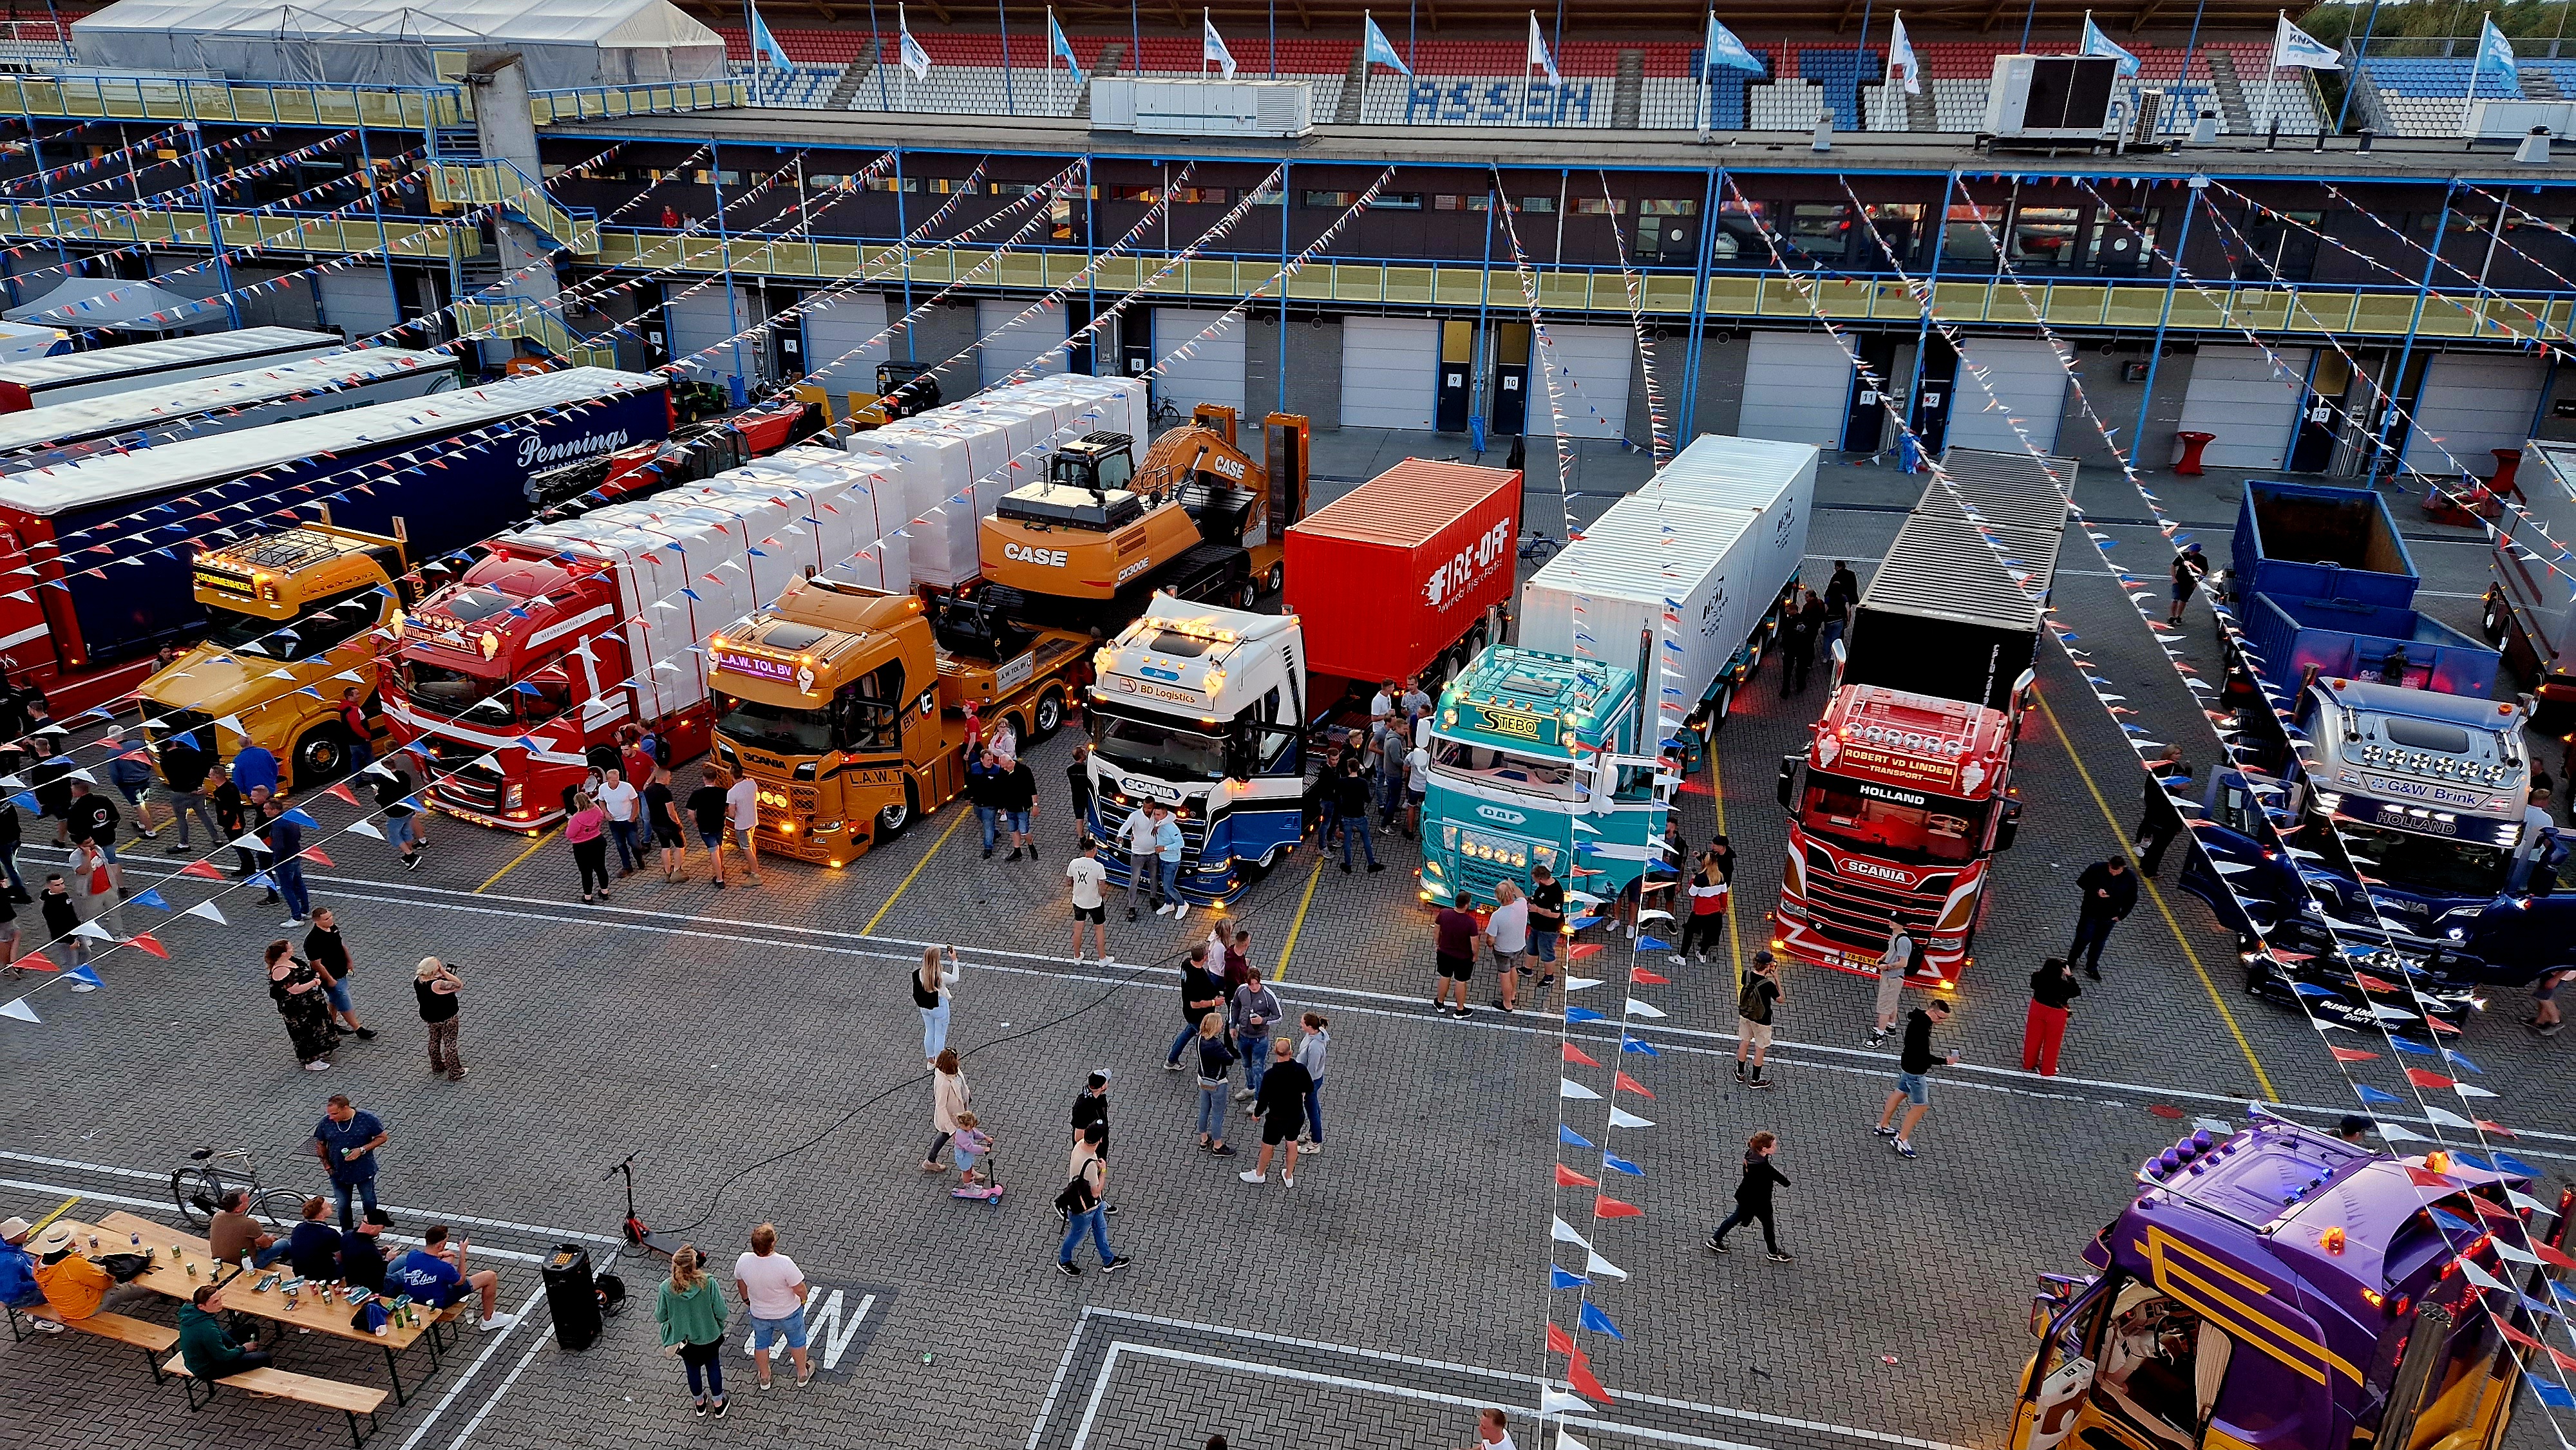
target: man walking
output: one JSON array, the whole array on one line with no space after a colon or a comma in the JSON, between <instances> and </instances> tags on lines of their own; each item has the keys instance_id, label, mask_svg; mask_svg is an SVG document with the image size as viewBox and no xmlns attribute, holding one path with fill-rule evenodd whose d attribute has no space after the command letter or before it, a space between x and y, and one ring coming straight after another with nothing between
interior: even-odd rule
<instances>
[{"instance_id":1,"label":"man walking","mask_svg":"<svg viewBox=\"0 0 2576 1450\"><path fill-rule=\"evenodd\" d=\"M2133 836L2138 854L2141 874L2152 880L2157 874L2163 854L2185 825L2171 791L2189 791L2193 769L2182 757L2181 746L2173 745L2148 764L2142 787L2142 818ZM2180 777L2179 784L2167 784L2173 777Z\"/></svg>"},{"instance_id":2,"label":"man walking","mask_svg":"<svg viewBox=\"0 0 2576 1450\"><path fill-rule=\"evenodd\" d=\"M1786 998L1772 952L1756 951L1739 997L1738 1043L1734 1073L1739 1084L1747 1083L1748 1052L1750 1067L1749 1086L1767 1091L1774 1085L1764 1077L1767 1052L1773 1040L1775 1006Z\"/></svg>"},{"instance_id":3,"label":"man walking","mask_svg":"<svg viewBox=\"0 0 2576 1450\"><path fill-rule=\"evenodd\" d=\"M420 832L421 823L417 808L411 802L418 783L403 767L403 754L399 751L374 770L373 795L381 813L385 839L398 850L405 871L416 869L420 850L426 844Z\"/></svg>"},{"instance_id":4,"label":"man walking","mask_svg":"<svg viewBox=\"0 0 2576 1450\"><path fill-rule=\"evenodd\" d=\"M335 1094L329 1097L325 1115L319 1122L309 1145L325 1166L338 1199L341 1228L354 1229L353 1195L369 1210L376 1209L377 1152L388 1140L389 1134L375 1114L356 1110L347 1094Z\"/></svg>"},{"instance_id":5,"label":"man walking","mask_svg":"<svg viewBox=\"0 0 2576 1450\"><path fill-rule=\"evenodd\" d=\"M966 770L966 792L976 814L982 837L982 858L988 860L993 856L1001 829L1001 783L1003 772L998 759L990 747L981 751Z\"/></svg>"},{"instance_id":6,"label":"man walking","mask_svg":"<svg viewBox=\"0 0 2576 1450\"><path fill-rule=\"evenodd\" d=\"M1295 1046L1284 1035L1275 1042L1272 1061L1262 1079L1254 1113L1262 1122L1262 1147L1254 1169L1237 1175L1241 1180L1255 1184L1264 1183L1274 1150L1285 1144L1282 1170L1284 1187L1294 1188L1300 1134L1305 1126L1305 1103L1312 1081L1307 1069L1295 1057ZM1247 1045L1247 1065L1252 1061Z\"/></svg>"},{"instance_id":7,"label":"man walking","mask_svg":"<svg viewBox=\"0 0 2576 1450\"><path fill-rule=\"evenodd\" d=\"M1104 884L1107 878L1106 866L1099 861L1097 843L1086 838L1066 870L1074 917L1072 929L1072 958L1077 964L1081 962L1086 935L1093 937L1095 954L1102 966L1115 964L1106 947Z\"/></svg>"},{"instance_id":8,"label":"man walking","mask_svg":"<svg viewBox=\"0 0 2576 1450\"><path fill-rule=\"evenodd\" d=\"M996 757L1000 770L995 786L995 795L1001 809L1003 827L1010 835L1011 851L1006 861L1020 861L1024 855L1032 863L1039 857L1030 834L1039 809L1037 785L1030 768L1015 757L1006 760Z\"/></svg>"},{"instance_id":9,"label":"man walking","mask_svg":"<svg viewBox=\"0 0 2576 1450\"><path fill-rule=\"evenodd\" d=\"M1453 1011L1447 1000L1453 986L1456 991L1455 1015L1464 1018L1472 1012L1467 1000L1468 983L1472 978L1475 955L1484 938L1476 918L1456 904L1443 908L1435 918L1435 960L1438 982L1433 1001L1435 1010L1445 1014Z\"/></svg>"},{"instance_id":10,"label":"man walking","mask_svg":"<svg viewBox=\"0 0 2576 1450\"><path fill-rule=\"evenodd\" d=\"M344 938L336 927L336 919L331 909L323 908L314 912L312 929L304 939L305 956L318 970L333 1012L346 1029L361 1040L372 1040L377 1033L363 1027L356 1016L345 982L353 969L353 963Z\"/></svg>"},{"instance_id":11,"label":"man walking","mask_svg":"<svg viewBox=\"0 0 2576 1450\"><path fill-rule=\"evenodd\" d=\"M1895 1089L1888 1096L1874 1134L1892 1139L1891 1147L1901 1156L1910 1159L1917 1156L1911 1139L1930 1102L1929 1074L1936 1065L1955 1065L1959 1059L1956 1051L1936 1060L1929 1038L1934 1027L1948 1020L1952 1005L1945 999L1936 999L1907 1015ZM1902 1123L1893 1125L1900 1103L1908 1105Z\"/></svg>"},{"instance_id":12,"label":"man walking","mask_svg":"<svg viewBox=\"0 0 2576 1450\"><path fill-rule=\"evenodd\" d=\"M311 911L309 895L302 875L303 828L290 814L293 809L291 803L281 798L271 798L261 806L265 824L263 836L275 861L269 868L271 879L292 915L282 926L292 929L308 925Z\"/></svg>"},{"instance_id":13,"label":"man walking","mask_svg":"<svg viewBox=\"0 0 2576 1450\"><path fill-rule=\"evenodd\" d=\"M195 734L182 733L165 741L158 754L162 776L172 795L172 814L178 829L178 840L165 850L170 855L188 855L194 851L189 829L189 818L192 813L205 830L210 846L220 845L226 838L219 826L207 790L212 761L209 753L197 747Z\"/></svg>"},{"instance_id":14,"label":"man walking","mask_svg":"<svg viewBox=\"0 0 2576 1450\"><path fill-rule=\"evenodd\" d=\"M2123 858L2112 857L2088 867L2078 878L2081 903L2073 941L2065 957L2070 963L2083 955L2088 978L2100 981L2099 960L2112 928L2136 907L2139 883Z\"/></svg>"},{"instance_id":15,"label":"man walking","mask_svg":"<svg viewBox=\"0 0 2576 1450\"><path fill-rule=\"evenodd\" d=\"M773 1343L782 1338L797 1375L796 1386L803 1389L811 1379L803 1310L807 1287L800 1270L791 1258L776 1251L776 1229L766 1222L752 1230L749 1251L738 1256L734 1273L736 1290L753 1321L755 1368L761 1390L772 1389L770 1350Z\"/></svg>"}]
</instances>

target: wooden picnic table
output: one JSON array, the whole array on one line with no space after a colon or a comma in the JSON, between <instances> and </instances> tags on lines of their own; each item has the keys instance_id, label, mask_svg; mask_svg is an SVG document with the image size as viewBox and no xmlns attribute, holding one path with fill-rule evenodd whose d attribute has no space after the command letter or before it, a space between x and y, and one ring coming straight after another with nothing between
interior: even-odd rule
<instances>
[{"instance_id":1,"label":"wooden picnic table","mask_svg":"<svg viewBox=\"0 0 2576 1450\"><path fill-rule=\"evenodd\" d=\"M281 1280L295 1277L285 1262L245 1273L235 1264L219 1278L208 1277L217 1271L206 1242L120 1211L105 1216L95 1230L73 1223L77 1243L86 1253L88 1234L97 1232L101 1253L130 1252L137 1235L145 1247L157 1249L154 1267L137 1281L173 1298L188 1299L208 1281L221 1285L216 1307L333 1338L382 1348L398 1403L408 1403L397 1354L423 1339L429 1340L432 1376L443 1364L443 1342L433 1329L443 1311L418 1304L419 1325L389 1324L382 1335L351 1327L356 1310L335 1290L331 1303L324 1302L316 1286L300 1294L291 1308L282 1289L259 1290L258 1284L275 1273ZM187 1265L197 1266L197 1276L187 1274Z\"/></svg>"}]
</instances>

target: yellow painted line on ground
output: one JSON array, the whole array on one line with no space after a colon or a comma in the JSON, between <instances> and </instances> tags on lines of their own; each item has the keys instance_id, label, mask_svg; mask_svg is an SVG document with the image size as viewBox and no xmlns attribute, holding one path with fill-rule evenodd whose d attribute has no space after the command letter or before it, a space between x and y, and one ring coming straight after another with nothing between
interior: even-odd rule
<instances>
[{"instance_id":1,"label":"yellow painted line on ground","mask_svg":"<svg viewBox=\"0 0 2576 1450\"><path fill-rule=\"evenodd\" d=\"M551 828L534 839L516 856L476 888L476 895L486 891L519 865L555 835L558 828Z\"/></svg>"},{"instance_id":2,"label":"yellow painted line on ground","mask_svg":"<svg viewBox=\"0 0 2576 1450\"><path fill-rule=\"evenodd\" d=\"M1283 980L1294 948L1324 868L1324 854L1319 840L1316 864L1303 891L1298 907L1286 936L1271 981Z\"/></svg>"},{"instance_id":3,"label":"yellow painted line on ground","mask_svg":"<svg viewBox=\"0 0 2576 1450\"><path fill-rule=\"evenodd\" d=\"M2123 854L2129 859L2131 870L2139 872L2139 884L2156 907L2208 995L2211 1002L2246 1059L2266 1100L2278 1100L2278 1095L2244 1033L2155 882L2145 876L2136 859L2130 838L2083 762L2043 693L2039 704L2102 815L2120 841Z\"/></svg>"},{"instance_id":4,"label":"yellow painted line on ground","mask_svg":"<svg viewBox=\"0 0 2576 1450\"><path fill-rule=\"evenodd\" d=\"M31 1243L35 1236L56 1220L64 1216L82 1200L76 1195L66 1199L54 1209L35 1222L32 1226L28 1237Z\"/></svg>"},{"instance_id":5,"label":"yellow painted line on ground","mask_svg":"<svg viewBox=\"0 0 2576 1450\"><path fill-rule=\"evenodd\" d=\"M929 850L904 877L887 900L868 921L862 929L862 935L872 933L904 893L955 832L971 816L971 811L961 810Z\"/></svg>"},{"instance_id":6,"label":"yellow painted line on ground","mask_svg":"<svg viewBox=\"0 0 2576 1450\"><path fill-rule=\"evenodd\" d=\"M1715 732L1711 732L1707 748L1711 785L1715 811L1716 832L1720 835L1728 835L1723 796L1723 786L1715 740ZM1735 989L1740 998L1743 988L1744 964L1731 890L1727 902L1726 922Z\"/></svg>"}]
</instances>

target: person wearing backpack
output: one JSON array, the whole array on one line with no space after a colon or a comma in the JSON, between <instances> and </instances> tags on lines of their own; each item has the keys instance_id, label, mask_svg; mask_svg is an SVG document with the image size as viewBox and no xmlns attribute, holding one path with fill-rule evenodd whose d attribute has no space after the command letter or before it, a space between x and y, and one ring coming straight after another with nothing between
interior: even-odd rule
<instances>
[{"instance_id":1,"label":"person wearing backpack","mask_svg":"<svg viewBox=\"0 0 2576 1450\"><path fill-rule=\"evenodd\" d=\"M1103 1274L1119 1272L1133 1262L1131 1258L1115 1254L1107 1238L1103 1206L1106 1190L1105 1123L1087 1124L1072 1150L1068 1182L1055 1198L1056 1206L1067 1214L1067 1231L1061 1243L1058 1258L1059 1272L1068 1277L1079 1277L1082 1271L1072 1258L1076 1247L1087 1232L1101 1258Z\"/></svg>"},{"instance_id":2,"label":"person wearing backpack","mask_svg":"<svg viewBox=\"0 0 2576 1450\"><path fill-rule=\"evenodd\" d=\"M1749 1086L1767 1090L1774 1086L1765 1076L1766 1056L1773 1039L1774 1007L1786 998L1772 952L1756 951L1739 997L1738 1043L1734 1076L1739 1083L1747 1083L1748 1053L1750 1065Z\"/></svg>"},{"instance_id":3,"label":"person wearing backpack","mask_svg":"<svg viewBox=\"0 0 2576 1450\"><path fill-rule=\"evenodd\" d=\"M1874 1029L1865 1043L1870 1047L1878 1047L1894 1029L1905 978L1918 958L1919 951L1899 916L1889 917L1889 945L1879 961L1874 1008Z\"/></svg>"}]
</instances>

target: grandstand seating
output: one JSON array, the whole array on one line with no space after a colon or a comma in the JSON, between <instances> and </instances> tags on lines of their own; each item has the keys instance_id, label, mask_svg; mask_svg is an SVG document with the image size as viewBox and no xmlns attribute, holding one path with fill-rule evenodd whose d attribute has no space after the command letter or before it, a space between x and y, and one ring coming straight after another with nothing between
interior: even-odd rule
<instances>
[{"instance_id":1,"label":"grandstand seating","mask_svg":"<svg viewBox=\"0 0 2576 1450\"><path fill-rule=\"evenodd\" d=\"M2455 57L2368 57L2359 64L2361 91L2355 107L2358 120L2387 135L2453 137L2461 135L2472 90L2473 61L2465 54ZM2546 76L2563 96L2576 96L2576 60L2518 59L2517 67L2527 79ZM2477 99L2514 99L2527 93L2491 75L2476 78L2474 94Z\"/></svg>"}]
</instances>

